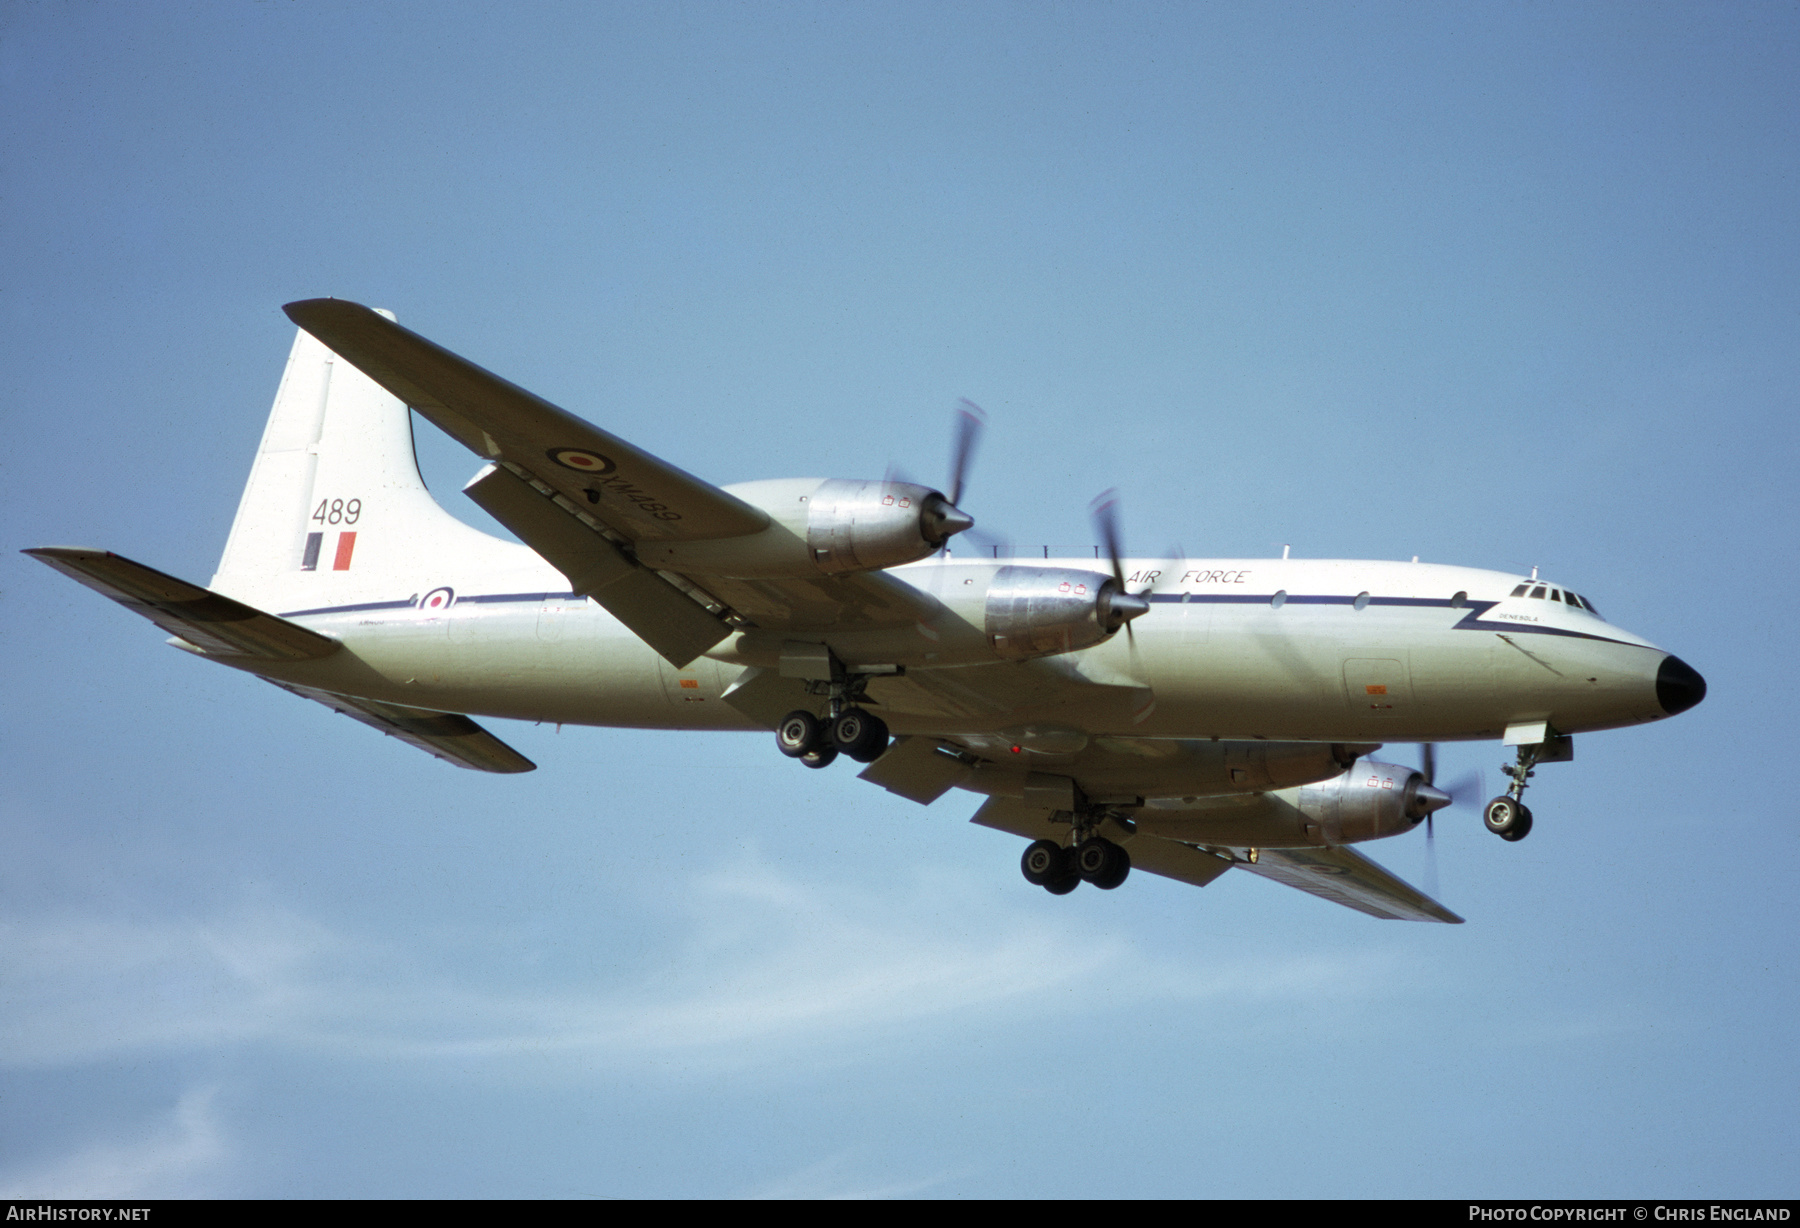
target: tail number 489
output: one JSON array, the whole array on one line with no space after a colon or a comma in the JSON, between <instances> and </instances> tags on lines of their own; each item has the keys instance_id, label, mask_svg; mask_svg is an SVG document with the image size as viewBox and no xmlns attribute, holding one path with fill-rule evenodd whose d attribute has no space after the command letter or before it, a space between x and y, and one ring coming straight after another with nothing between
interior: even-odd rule
<instances>
[{"instance_id":1,"label":"tail number 489","mask_svg":"<svg viewBox=\"0 0 1800 1228\"><path fill-rule=\"evenodd\" d=\"M322 524L336 525L341 524L355 525L358 521L362 508L360 499L354 498L348 500L338 499L322 499L309 519Z\"/></svg>"}]
</instances>

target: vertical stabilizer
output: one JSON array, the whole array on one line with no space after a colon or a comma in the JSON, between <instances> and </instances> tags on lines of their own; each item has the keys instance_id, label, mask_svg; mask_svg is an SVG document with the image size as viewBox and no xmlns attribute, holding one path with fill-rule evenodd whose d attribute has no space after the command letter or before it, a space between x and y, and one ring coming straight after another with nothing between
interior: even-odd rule
<instances>
[{"instance_id":1,"label":"vertical stabilizer","mask_svg":"<svg viewBox=\"0 0 1800 1228\"><path fill-rule=\"evenodd\" d=\"M215 590L281 605L323 606L381 590L383 596L409 584L441 582L447 568L466 574L472 566L512 567L521 548L468 527L442 509L427 491L416 462L410 409L309 334L298 332L213 585Z\"/></svg>"}]
</instances>

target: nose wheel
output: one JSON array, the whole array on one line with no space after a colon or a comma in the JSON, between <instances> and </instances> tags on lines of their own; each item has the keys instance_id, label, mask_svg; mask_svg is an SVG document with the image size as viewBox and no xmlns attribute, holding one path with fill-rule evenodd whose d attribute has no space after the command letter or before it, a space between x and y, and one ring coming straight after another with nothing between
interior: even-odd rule
<instances>
[{"instance_id":1,"label":"nose wheel","mask_svg":"<svg viewBox=\"0 0 1800 1228\"><path fill-rule=\"evenodd\" d=\"M1504 795L1490 801L1484 811L1484 824L1488 829L1506 840L1516 842L1529 834L1533 821L1530 809L1513 797Z\"/></svg>"},{"instance_id":2,"label":"nose wheel","mask_svg":"<svg viewBox=\"0 0 1800 1228\"><path fill-rule=\"evenodd\" d=\"M1512 843L1523 839L1530 833L1533 823L1532 812L1521 800L1529 779L1535 775L1534 767L1544 755L1545 746L1541 744L1528 744L1517 747L1517 762L1502 766L1502 770L1512 781L1506 793L1491 800L1484 809L1483 817L1486 828Z\"/></svg>"}]
</instances>

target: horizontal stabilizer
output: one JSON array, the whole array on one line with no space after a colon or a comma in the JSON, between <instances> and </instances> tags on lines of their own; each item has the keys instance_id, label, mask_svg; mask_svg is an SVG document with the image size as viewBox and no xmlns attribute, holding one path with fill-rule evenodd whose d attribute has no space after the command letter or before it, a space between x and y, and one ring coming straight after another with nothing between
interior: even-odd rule
<instances>
[{"instance_id":1,"label":"horizontal stabilizer","mask_svg":"<svg viewBox=\"0 0 1800 1228\"><path fill-rule=\"evenodd\" d=\"M326 657L340 648L340 642L283 619L107 551L50 547L23 551L156 624L164 630L209 655L295 661Z\"/></svg>"},{"instance_id":2,"label":"horizontal stabilizer","mask_svg":"<svg viewBox=\"0 0 1800 1228\"><path fill-rule=\"evenodd\" d=\"M334 693L270 679L273 685L321 704L459 767L495 773L520 773L534 770L537 766L468 717L339 695Z\"/></svg>"},{"instance_id":3,"label":"horizontal stabilizer","mask_svg":"<svg viewBox=\"0 0 1800 1228\"><path fill-rule=\"evenodd\" d=\"M1462 924L1463 919L1364 856L1343 845L1317 848L1262 849L1255 864L1239 859L1240 868L1378 918Z\"/></svg>"}]
</instances>

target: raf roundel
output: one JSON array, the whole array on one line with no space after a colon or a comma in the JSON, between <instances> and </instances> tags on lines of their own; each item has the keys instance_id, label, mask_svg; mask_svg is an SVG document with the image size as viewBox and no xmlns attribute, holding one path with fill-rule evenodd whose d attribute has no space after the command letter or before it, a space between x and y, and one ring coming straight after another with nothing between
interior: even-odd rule
<instances>
[{"instance_id":1,"label":"raf roundel","mask_svg":"<svg viewBox=\"0 0 1800 1228\"><path fill-rule=\"evenodd\" d=\"M549 449L547 454L551 460L564 467L588 474L603 475L613 472L616 467L611 460L599 454L587 450L568 448Z\"/></svg>"},{"instance_id":2,"label":"raf roundel","mask_svg":"<svg viewBox=\"0 0 1800 1228\"><path fill-rule=\"evenodd\" d=\"M426 613L436 613L446 611L455 601L454 589L447 587L439 587L425 594L420 600L418 606L419 610Z\"/></svg>"}]
</instances>

